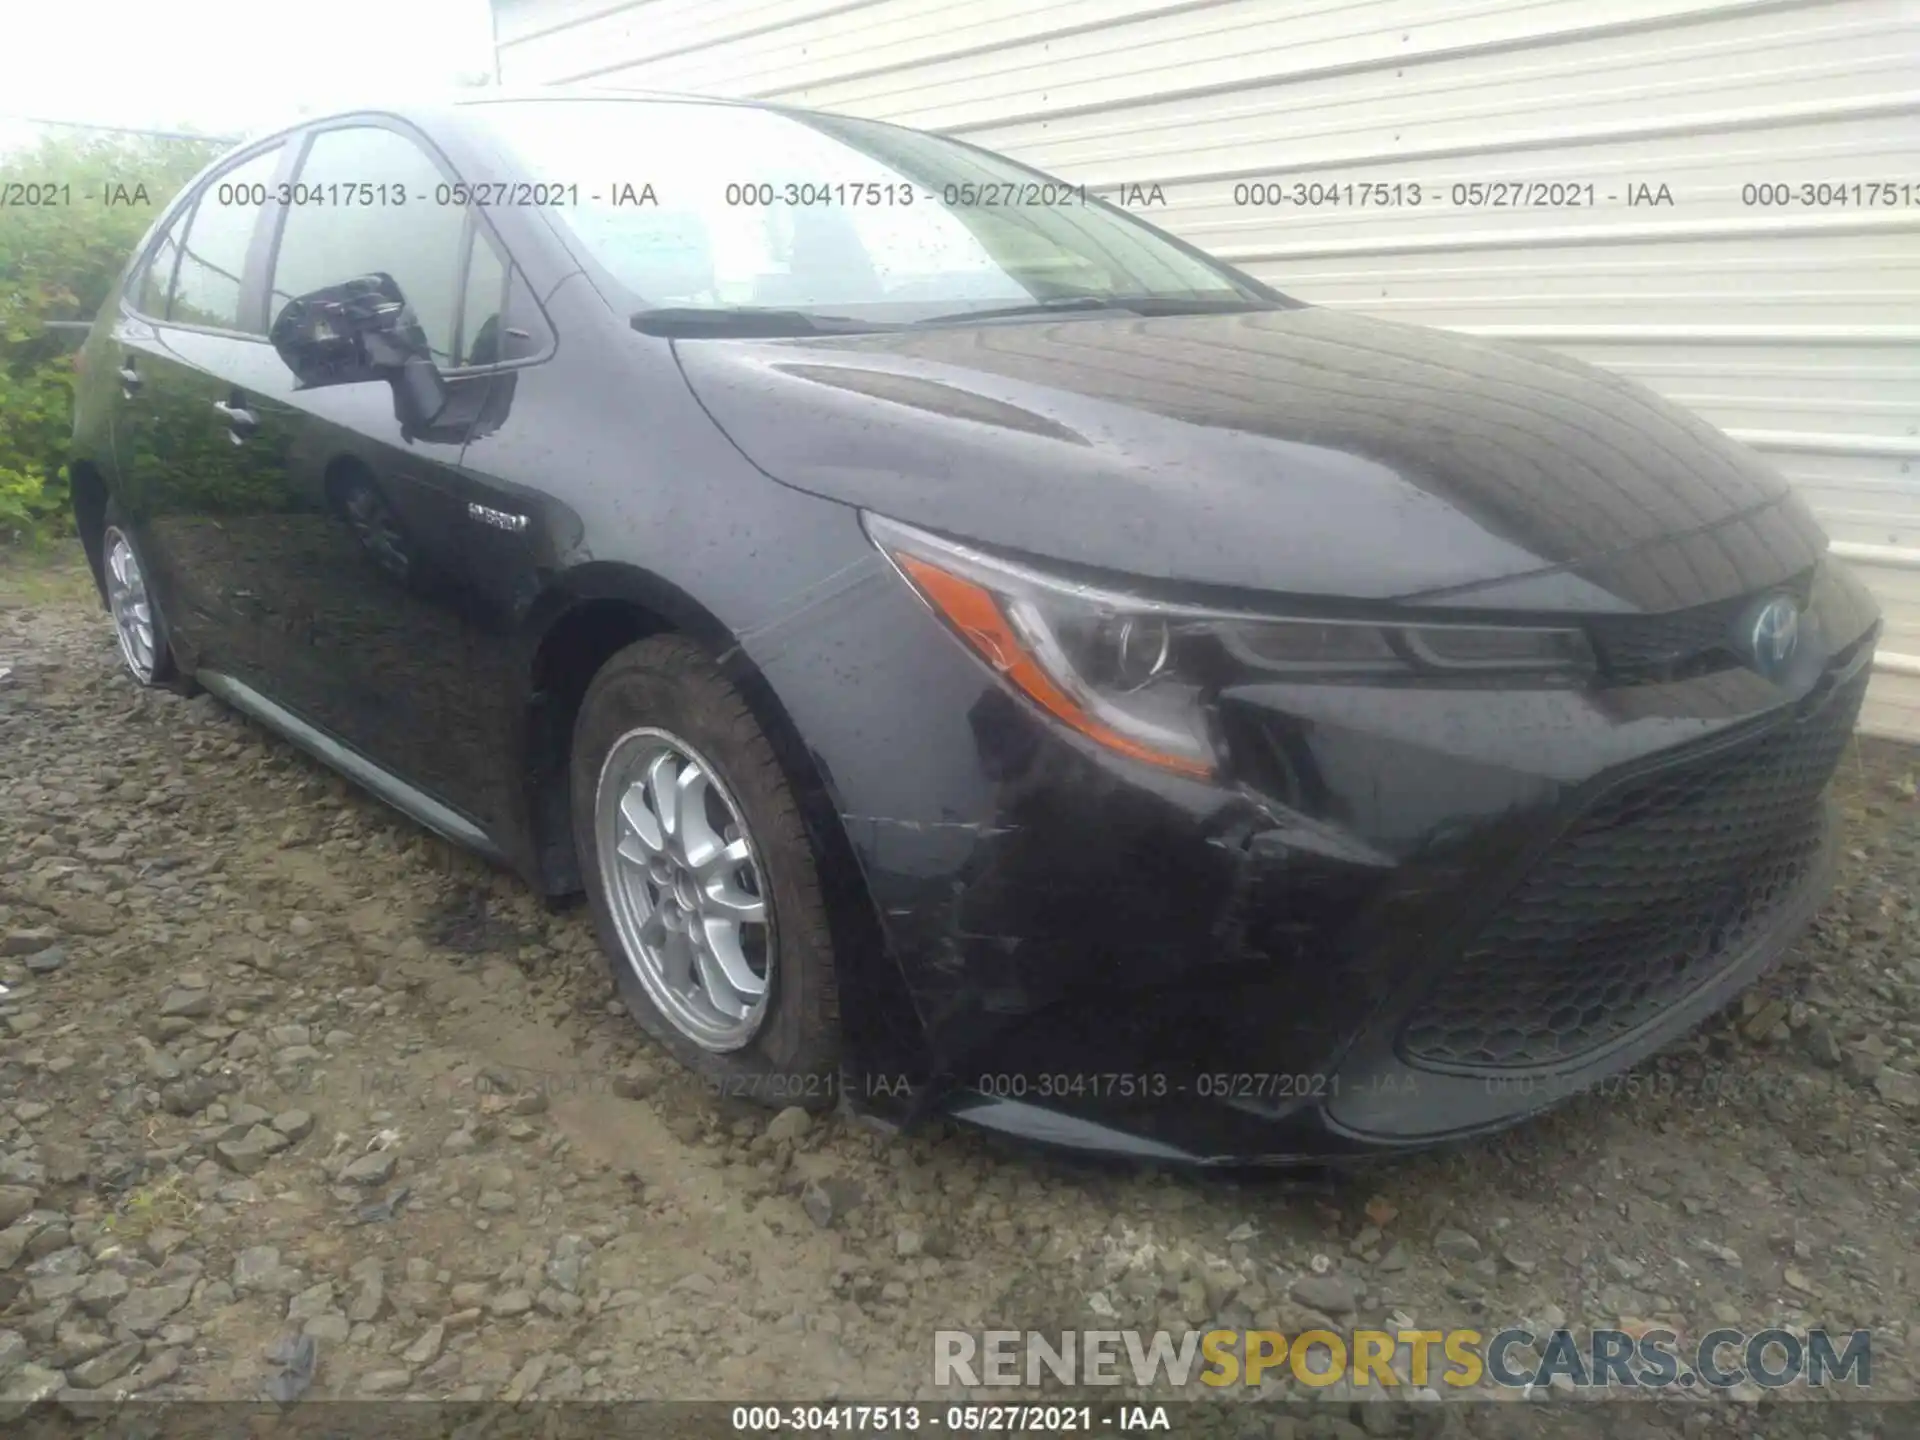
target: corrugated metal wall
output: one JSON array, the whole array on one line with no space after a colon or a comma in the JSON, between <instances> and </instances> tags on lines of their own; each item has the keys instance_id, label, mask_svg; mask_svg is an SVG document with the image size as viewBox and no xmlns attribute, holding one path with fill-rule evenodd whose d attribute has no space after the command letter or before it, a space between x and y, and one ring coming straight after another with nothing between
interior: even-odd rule
<instances>
[{"instance_id":1,"label":"corrugated metal wall","mask_svg":"<svg viewBox=\"0 0 1920 1440\"><path fill-rule=\"evenodd\" d=\"M1093 187L1163 187L1147 217L1299 297L1408 320L1545 343L1641 379L1775 458L1881 598L1890 618L1865 727L1920 741L1920 4L1915 0L1063 0L635 0L494 0L501 76L507 85L567 81L769 99L945 130ZM1571 183L1592 203L1562 207L1453 203L1456 183ZM1335 187L1326 204L1259 204L1246 186L1266 181ZM1421 187L1422 204L1354 204L1364 182ZM1748 185L1828 187L1774 205Z\"/></svg>"}]
</instances>

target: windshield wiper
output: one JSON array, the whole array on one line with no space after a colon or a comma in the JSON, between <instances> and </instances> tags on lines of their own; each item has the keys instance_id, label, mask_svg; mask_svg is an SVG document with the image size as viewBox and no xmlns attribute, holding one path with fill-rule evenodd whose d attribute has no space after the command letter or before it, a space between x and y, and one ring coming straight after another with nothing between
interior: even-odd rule
<instances>
[{"instance_id":1,"label":"windshield wiper","mask_svg":"<svg viewBox=\"0 0 1920 1440\"><path fill-rule=\"evenodd\" d=\"M1154 316L1239 312L1283 308L1271 301L1255 296L1191 297L1072 294L1049 297L1024 304L948 313L916 322L920 326L964 324L977 321L1073 312L1104 312Z\"/></svg>"},{"instance_id":2,"label":"windshield wiper","mask_svg":"<svg viewBox=\"0 0 1920 1440\"><path fill-rule=\"evenodd\" d=\"M642 333L672 337L776 338L815 334L853 333L899 329L897 325L845 316L811 314L800 310L745 307L730 308L662 307L638 311L629 318L633 329Z\"/></svg>"}]
</instances>

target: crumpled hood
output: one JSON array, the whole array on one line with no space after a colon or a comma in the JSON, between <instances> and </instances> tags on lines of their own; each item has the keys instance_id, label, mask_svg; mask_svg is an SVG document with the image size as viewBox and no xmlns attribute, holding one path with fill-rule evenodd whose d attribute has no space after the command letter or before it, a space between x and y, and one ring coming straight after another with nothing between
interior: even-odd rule
<instances>
[{"instance_id":1,"label":"crumpled hood","mask_svg":"<svg viewBox=\"0 0 1920 1440\"><path fill-rule=\"evenodd\" d=\"M1825 539L1780 476L1711 426L1634 383L1550 352L1310 308L1240 314L1145 318L1122 315L774 341L682 340L675 347L694 393L749 460L785 484L981 544L1165 582L1302 595L1539 609L1666 610L1752 591L1808 568Z\"/></svg>"}]
</instances>

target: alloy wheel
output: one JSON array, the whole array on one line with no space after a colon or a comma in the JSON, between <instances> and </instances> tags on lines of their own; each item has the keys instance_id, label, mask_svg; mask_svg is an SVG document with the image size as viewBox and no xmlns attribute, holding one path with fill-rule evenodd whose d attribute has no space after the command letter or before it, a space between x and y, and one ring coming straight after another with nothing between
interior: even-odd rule
<instances>
[{"instance_id":1,"label":"alloy wheel","mask_svg":"<svg viewBox=\"0 0 1920 1440\"><path fill-rule=\"evenodd\" d=\"M105 531L103 548L107 598L121 655L129 671L143 684L153 683L158 652L153 607L137 555L127 537L115 527Z\"/></svg>"},{"instance_id":2,"label":"alloy wheel","mask_svg":"<svg viewBox=\"0 0 1920 1440\"><path fill-rule=\"evenodd\" d=\"M658 1011L684 1036L711 1052L735 1051L752 1042L767 1014L777 949L759 854L737 802L712 764L683 740L657 728L643 727L621 736L606 755L596 789L595 820L600 875L625 959Z\"/></svg>"}]
</instances>

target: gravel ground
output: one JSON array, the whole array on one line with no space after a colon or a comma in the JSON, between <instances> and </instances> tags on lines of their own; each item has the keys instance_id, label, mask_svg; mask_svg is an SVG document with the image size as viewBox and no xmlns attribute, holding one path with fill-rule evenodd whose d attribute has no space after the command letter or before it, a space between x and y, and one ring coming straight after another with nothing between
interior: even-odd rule
<instances>
[{"instance_id":1,"label":"gravel ground","mask_svg":"<svg viewBox=\"0 0 1920 1440\"><path fill-rule=\"evenodd\" d=\"M212 699L137 692L119 671L108 626L73 559L1 554L0 755L0 1187L0 1397L782 1398L928 1398L935 1328L1236 1327L1663 1324L1693 1337L1719 1326L1872 1327L1875 1395L1913 1396L1920 1329L1920 823L1914 751L1863 741L1845 759L1846 868L1816 928L1783 967L1705 1032L1641 1072L1639 1092L1589 1096L1513 1134L1435 1155L1330 1174L1238 1179L1075 1165L997 1146L947 1125L892 1138L847 1120L732 1108L664 1060L618 1009L582 909L550 912L514 882L438 841ZM1361 1404L1334 1386L1296 1434L1413 1433L1426 1420ZM1684 1434L1755 1433L1790 1403L1692 1395ZM1453 1414L1437 1428L1494 1434Z\"/></svg>"}]
</instances>

